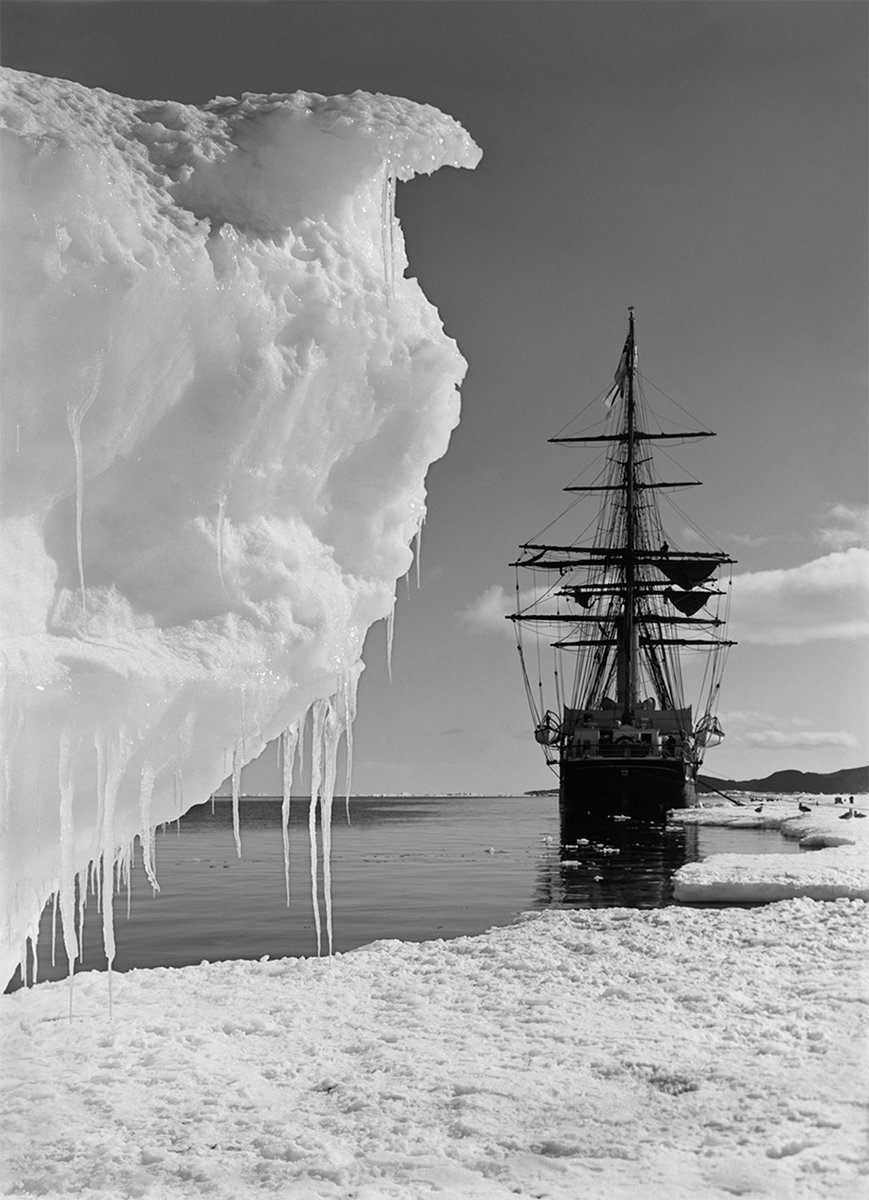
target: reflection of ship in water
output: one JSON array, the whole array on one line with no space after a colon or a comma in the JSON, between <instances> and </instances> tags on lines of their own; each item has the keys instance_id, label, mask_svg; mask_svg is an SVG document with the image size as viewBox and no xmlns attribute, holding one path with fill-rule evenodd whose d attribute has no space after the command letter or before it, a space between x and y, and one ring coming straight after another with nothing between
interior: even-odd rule
<instances>
[{"instance_id":1,"label":"reflection of ship in water","mask_svg":"<svg viewBox=\"0 0 869 1200\"><path fill-rule=\"evenodd\" d=\"M672 903L673 894L672 876L679 867L698 858L697 827L692 825L650 825L644 821L610 820L593 825L586 822L574 826L562 823L561 844L541 859L537 880L536 901L539 906L652 908Z\"/></svg>"}]
</instances>

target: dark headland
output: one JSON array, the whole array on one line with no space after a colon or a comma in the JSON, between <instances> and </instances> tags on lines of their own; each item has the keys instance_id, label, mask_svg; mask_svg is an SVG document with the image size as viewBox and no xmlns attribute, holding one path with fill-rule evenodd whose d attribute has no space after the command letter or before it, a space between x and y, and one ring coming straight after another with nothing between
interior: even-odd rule
<instances>
[{"instance_id":1,"label":"dark headland","mask_svg":"<svg viewBox=\"0 0 869 1200\"><path fill-rule=\"evenodd\" d=\"M789 770L781 770L761 779L735 780L722 779L704 775L698 776L698 783L708 788L721 791L740 791L780 793L802 792L812 794L869 793L869 765L824 774ZM524 793L529 796L558 795L558 788L532 790Z\"/></svg>"}]
</instances>

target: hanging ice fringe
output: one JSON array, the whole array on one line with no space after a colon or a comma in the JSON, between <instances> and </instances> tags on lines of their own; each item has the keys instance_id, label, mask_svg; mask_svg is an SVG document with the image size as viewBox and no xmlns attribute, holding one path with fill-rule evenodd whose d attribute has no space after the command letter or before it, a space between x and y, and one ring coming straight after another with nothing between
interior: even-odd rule
<instances>
[{"instance_id":1,"label":"hanging ice fringe","mask_svg":"<svg viewBox=\"0 0 869 1200\"><path fill-rule=\"evenodd\" d=\"M359 669L355 668L342 676L338 693L339 705L339 714L345 737L345 813L348 825L350 822L350 800L353 762L353 728L356 712L358 682L360 675Z\"/></svg>"},{"instance_id":2,"label":"hanging ice fringe","mask_svg":"<svg viewBox=\"0 0 869 1200\"><path fill-rule=\"evenodd\" d=\"M392 655L394 631L395 608L393 601L393 606L387 616L386 620L387 624L386 633L386 643L387 663L388 677L391 684L392 681Z\"/></svg>"},{"instance_id":3,"label":"hanging ice fringe","mask_svg":"<svg viewBox=\"0 0 869 1200\"><path fill-rule=\"evenodd\" d=\"M422 533L426 515L424 510L418 524L415 536L415 547L414 552L417 590L419 590L421 585L420 581L421 569L421 555Z\"/></svg>"},{"instance_id":4,"label":"hanging ice fringe","mask_svg":"<svg viewBox=\"0 0 869 1200\"><path fill-rule=\"evenodd\" d=\"M90 386L85 386L79 394L77 400L69 395L66 402L67 426L72 440L75 463L76 539L76 547L82 621L82 628L87 631L88 621L83 554L82 527L84 496L84 466L81 432L83 419L93 404L100 389L102 379L104 359L103 354L98 354Z\"/></svg>"},{"instance_id":5,"label":"hanging ice fringe","mask_svg":"<svg viewBox=\"0 0 869 1200\"><path fill-rule=\"evenodd\" d=\"M290 903L290 859L289 834L290 808L293 772L297 749L300 739L300 722L296 721L282 733L280 740L280 750L282 777L282 831L286 900L288 908Z\"/></svg>"},{"instance_id":6,"label":"hanging ice fringe","mask_svg":"<svg viewBox=\"0 0 869 1200\"><path fill-rule=\"evenodd\" d=\"M321 699L312 705L311 761L311 792L309 802L309 828L310 870L312 903L318 958L322 952L321 923L318 890L318 872L317 817L322 776L323 732L325 709L328 702Z\"/></svg>"},{"instance_id":7,"label":"hanging ice fringe","mask_svg":"<svg viewBox=\"0 0 869 1200\"><path fill-rule=\"evenodd\" d=\"M381 198L381 233L384 276L390 295L394 297L395 273L395 210L396 174L391 162L388 158L384 164L384 177Z\"/></svg>"},{"instance_id":8,"label":"hanging ice fringe","mask_svg":"<svg viewBox=\"0 0 869 1200\"><path fill-rule=\"evenodd\" d=\"M239 809L240 787L242 764L241 749L239 743L236 743L233 750L232 765L232 778L231 782L232 794L233 832L238 856L241 857L241 842Z\"/></svg>"},{"instance_id":9,"label":"hanging ice fringe","mask_svg":"<svg viewBox=\"0 0 869 1200\"><path fill-rule=\"evenodd\" d=\"M356 709L356 692L360 672L357 666L340 676L335 694L330 699L317 701L312 705L311 754L311 794L309 804L309 829L311 892L318 957L323 954L323 922L325 926L326 951L331 956L333 949L333 917L331 871L331 829L339 750L342 735L346 738L345 804L349 821L349 801L352 765L352 724ZM322 876L322 906L319 884ZM296 735L296 744L301 746L301 739Z\"/></svg>"}]
</instances>

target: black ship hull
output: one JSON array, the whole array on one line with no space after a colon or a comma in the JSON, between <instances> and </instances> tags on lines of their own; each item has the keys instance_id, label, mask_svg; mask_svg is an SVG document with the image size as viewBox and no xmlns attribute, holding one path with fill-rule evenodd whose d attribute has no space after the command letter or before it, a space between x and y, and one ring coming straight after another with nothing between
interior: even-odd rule
<instances>
[{"instance_id":1,"label":"black ship hull","mask_svg":"<svg viewBox=\"0 0 869 1200\"><path fill-rule=\"evenodd\" d=\"M598 820L617 815L624 815L636 820L663 821L669 809L689 807L695 801L695 788L685 763L679 759L641 760L626 758L603 760L563 760L560 769L559 805L562 818L574 821L578 819Z\"/></svg>"}]
</instances>

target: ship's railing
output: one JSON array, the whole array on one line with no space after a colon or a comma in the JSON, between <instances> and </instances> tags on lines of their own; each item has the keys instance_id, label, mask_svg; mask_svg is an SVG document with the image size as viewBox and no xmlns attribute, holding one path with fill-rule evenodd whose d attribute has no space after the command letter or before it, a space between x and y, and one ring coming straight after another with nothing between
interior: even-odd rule
<instances>
[{"instance_id":1,"label":"ship's railing","mask_svg":"<svg viewBox=\"0 0 869 1200\"><path fill-rule=\"evenodd\" d=\"M571 747L567 757L572 760L602 758L656 758L671 759L678 756L676 751L669 751L662 747L634 741L622 743L592 744L585 746Z\"/></svg>"}]
</instances>

